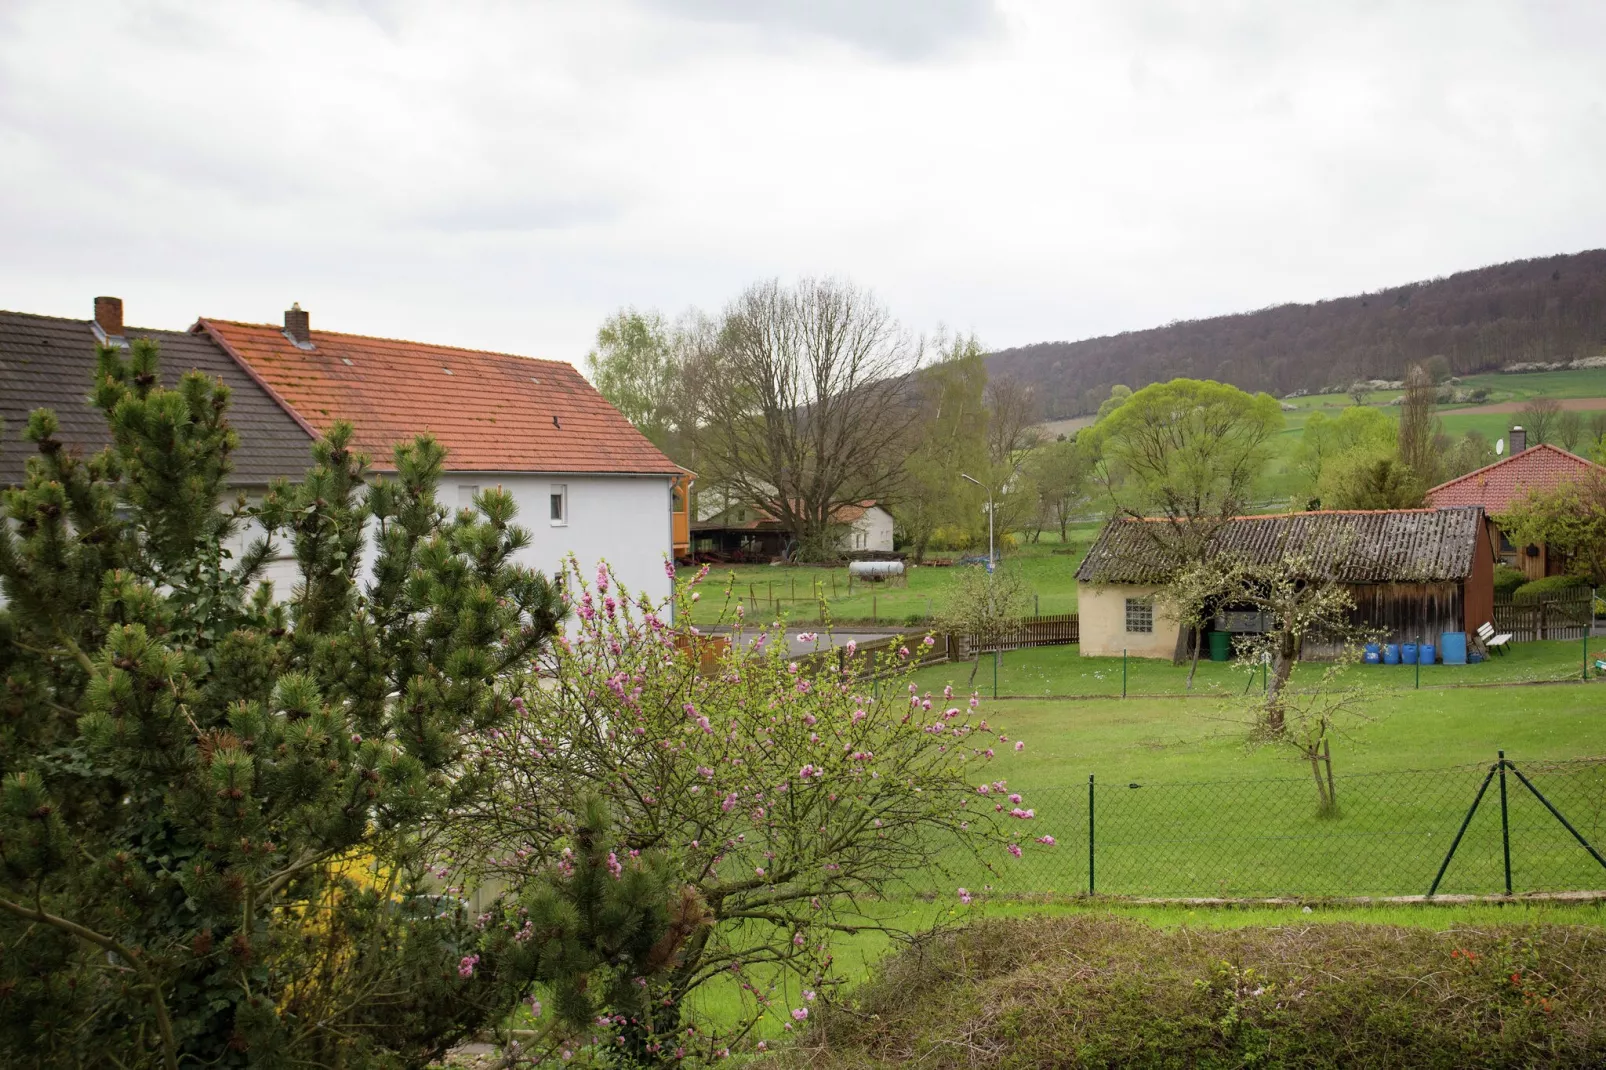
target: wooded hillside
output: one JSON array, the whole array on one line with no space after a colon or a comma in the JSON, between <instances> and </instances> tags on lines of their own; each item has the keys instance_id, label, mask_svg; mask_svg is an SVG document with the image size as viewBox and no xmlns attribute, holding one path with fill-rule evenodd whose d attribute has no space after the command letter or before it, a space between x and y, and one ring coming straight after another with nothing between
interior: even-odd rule
<instances>
[{"instance_id":1,"label":"wooded hillside","mask_svg":"<svg viewBox=\"0 0 1606 1070\"><path fill-rule=\"evenodd\" d=\"M1342 389L1356 379L1400 379L1408 364L1442 353L1458 375L1524 362L1565 361L1606 354L1606 249L1512 262L1364 294L1308 304L1291 304L1076 342L1047 342L995 352L987 357L989 374L1032 383L1048 419L1094 412L1114 383L1135 388L1180 376L1217 379L1253 391L1264 390L1280 395L1301 389L1311 392Z\"/></svg>"}]
</instances>

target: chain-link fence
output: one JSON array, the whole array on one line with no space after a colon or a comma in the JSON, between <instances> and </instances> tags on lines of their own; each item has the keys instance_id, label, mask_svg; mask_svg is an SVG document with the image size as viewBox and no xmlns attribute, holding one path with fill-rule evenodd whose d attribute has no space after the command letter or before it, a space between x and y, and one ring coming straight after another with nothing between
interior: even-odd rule
<instances>
[{"instance_id":1,"label":"chain-link fence","mask_svg":"<svg viewBox=\"0 0 1606 1070\"><path fill-rule=\"evenodd\" d=\"M1501 761L1446 769L1340 776L1332 780L1337 812L1324 812L1314 776L1182 783L1090 780L1085 787L1030 790L1023 801L1036 815L1019 823L1023 857L1002 859L988 872L975 862L948 867L955 883L1002 893L1098 894L1157 897L1374 896L1606 890L1606 758L1551 762Z\"/></svg>"}]
</instances>

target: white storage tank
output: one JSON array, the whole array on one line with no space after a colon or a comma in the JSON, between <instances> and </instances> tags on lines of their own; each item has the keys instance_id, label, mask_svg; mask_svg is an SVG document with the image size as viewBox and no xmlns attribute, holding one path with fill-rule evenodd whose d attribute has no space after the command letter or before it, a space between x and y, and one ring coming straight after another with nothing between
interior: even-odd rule
<instances>
[{"instance_id":1,"label":"white storage tank","mask_svg":"<svg viewBox=\"0 0 1606 1070\"><path fill-rule=\"evenodd\" d=\"M904 576L905 568L903 561L891 561L856 561L849 564L849 572L851 576L862 581L879 582Z\"/></svg>"}]
</instances>

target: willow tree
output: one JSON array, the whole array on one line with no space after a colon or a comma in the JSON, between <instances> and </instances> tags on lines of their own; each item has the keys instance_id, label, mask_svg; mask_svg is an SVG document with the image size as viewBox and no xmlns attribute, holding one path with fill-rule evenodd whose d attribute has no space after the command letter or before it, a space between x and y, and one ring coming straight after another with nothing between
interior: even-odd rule
<instances>
[{"instance_id":1,"label":"willow tree","mask_svg":"<svg viewBox=\"0 0 1606 1070\"><path fill-rule=\"evenodd\" d=\"M1284 419L1279 403L1266 393L1251 395L1235 387L1211 381L1178 379L1142 388L1083 434L1094 460L1093 474L1116 514L1156 520L1143 528L1177 564L1201 559L1212 536L1228 519L1251 510L1256 485L1272 450L1272 438L1283 429Z\"/></svg>"}]
</instances>

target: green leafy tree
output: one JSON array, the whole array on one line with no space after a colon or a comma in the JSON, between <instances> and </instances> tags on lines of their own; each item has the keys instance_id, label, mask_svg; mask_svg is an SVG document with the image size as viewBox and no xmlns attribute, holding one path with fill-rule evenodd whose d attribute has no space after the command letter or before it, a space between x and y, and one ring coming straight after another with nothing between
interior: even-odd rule
<instances>
[{"instance_id":1,"label":"green leafy tree","mask_svg":"<svg viewBox=\"0 0 1606 1070\"><path fill-rule=\"evenodd\" d=\"M974 527L979 501L977 489L962 478L962 473L983 471L987 464L986 413L983 401L987 380L983 347L973 335L938 339L936 360L914 377L920 416L911 429L913 447L906 465L897 511L898 523L917 563L922 561L935 532L942 527Z\"/></svg>"},{"instance_id":2,"label":"green leafy tree","mask_svg":"<svg viewBox=\"0 0 1606 1070\"><path fill-rule=\"evenodd\" d=\"M1318 411L1309 416L1302 434L1290 457L1289 468L1296 478L1299 493L1306 498L1318 498L1324 470L1339 458L1362 450L1374 456L1393 452L1396 436L1395 422L1378 409L1367 407L1353 407L1342 410L1335 418Z\"/></svg>"},{"instance_id":3,"label":"green leafy tree","mask_svg":"<svg viewBox=\"0 0 1606 1070\"><path fill-rule=\"evenodd\" d=\"M1178 563L1199 558L1213 533L1230 517L1249 511L1257 482L1270 455L1273 437L1283 429L1284 417L1278 402L1265 393L1250 395L1238 388L1211 381L1180 379L1143 388L1084 434L1095 459L1093 474L1117 513L1136 518L1155 517L1165 521L1144 527Z\"/></svg>"},{"instance_id":4,"label":"green leafy tree","mask_svg":"<svg viewBox=\"0 0 1606 1070\"><path fill-rule=\"evenodd\" d=\"M1111 389L1107 398L1099 404L1096 415L1096 420L1103 420L1127 401L1132 395L1132 390L1127 386L1120 384L1115 384Z\"/></svg>"},{"instance_id":5,"label":"green leafy tree","mask_svg":"<svg viewBox=\"0 0 1606 1070\"><path fill-rule=\"evenodd\" d=\"M1039 505L1039 527L1057 527L1062 543L1067 542L1069 525L1088 502L1091 489L1089 460L1086 452L1076 439L1064 439L1044 445L1033 454L1026 466L1026 471L1037 492Z\"/></svg>"},{"instance_id":6,"label":"green leafy tree","mask_svg":"<svg viewBox=\"0 0 1606 1070\"><path fill-rule=\"evenodd\" d=\"M1551 490L1532 490L1506 513L1495 519L1502 530L1515 545L1543 544L1553 551L1566 555L1569 574L1596 587L1606 586L1606 473L1595 471L1582 479L1565 483Z\"/></svg>"},{"instance_id":7,"label":"green leafy tree","mask_svg":"<svg viewBox=\"0 0 1606 1070\"><path fill-rule=\"evenodd\" d=\"M624 308L607 319L597 331L596 345L585 357L586 373L600 393L652 442L672 458L682 463L690 463L691 381L695 366L689 355L703 325L695 314L672 325L658 311Z\"/></svg>"},{"instance_id":8,"label":"green leafy tree","mask_svg":"<svg viewBox=\"0 0 1606 1070\"><path fill-rule=\"evenodd\" d=\"M174 390L160 387L156 345L139 341L130 352L101 348L93 397L112 430L112 446L84 460L60 443L53 414L35 411L25 432L36 448L23 485L4 492L0 535L0 975L0 1060L16 1066L418 1066L506 1012L532 982L533 968L506 925L478 928L455 901L432 894L425 878L453 812L492 785L477 747L511 719L533 659L554 633L562 610L550 582L513 561L525 541L508 494L488 490L470 511L451 514L434 499L445 451L427 437L396 449L396 477L373 483L343 424L314 446L314 466L300 486L278 485L257 508L221 507L237 437L227 422L228 390L192 372ZM277 536L291 539L302 577L283 605L256 580ZM236 560L225 547L247 513L267 531ZM368 527L377 543L373 582L361 591L357 572Z\"/></svg>"},{"instance_id":9,"label":"green leafy tree","mask_svg":"<svg viewBox=\"0 0 1606 1070\"><path fill-rule=\"evenodd\" d=\"M1426 486L1416 472L1391 455L1381 455L1365 447L1343 455L1325 468L1318 492L1323 507L1331 509L1372 510L1417 508L1422 505Z\"/></svg>"}]
</instances>

